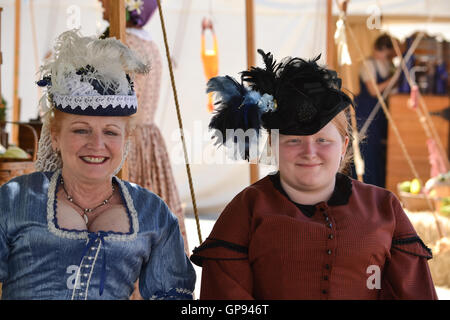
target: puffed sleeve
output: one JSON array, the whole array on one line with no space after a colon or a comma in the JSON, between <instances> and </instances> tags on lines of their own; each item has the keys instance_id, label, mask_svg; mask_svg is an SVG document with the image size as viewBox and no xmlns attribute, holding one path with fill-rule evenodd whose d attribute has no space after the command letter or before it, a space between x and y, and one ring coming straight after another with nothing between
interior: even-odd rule
<instances>
[{"instance_id":1,"label":"puffed sleeve","mask_svg":"<svg viewBox=\"0 0 450 320\"><path fill-rule=\"evenodd\" d=\"M211 233L207 239L202 243L200 247L194 249L191 259L195 264L202 267L202 275L200 299L212 300L216 299L229 300L249 300L253 299L253 279L251 267L249 263L248 248L250 236L251 206L252 201L245 190L231 201L224 210L215 224Z\"/></svg>"},{"instance_id":2,"label":"puffed sleeve","mask_svg":"<svg viewBox=\"0 0 450 320\"><path fill-rule=\"evenodd\" d=\"M152 248L152 252L148 261L143 267L139 280L139 289L141 294L144 299L168 300L181 300L192 299L195 286L196 276L195 271L184 250L184 242L179 228L177 219L170 211L164 203L161 207L160 215L166 219L165 226L158 240Z\"/></svg>"},{"instance_id":3,"label":"puffed sleeve","mask_svg":"<svg viewBox=\"0 0 450 320\"><path fill-rule=\"evenodd\" d=\"M391 245L390 256L387 260L383 273L381 288L381 299L388 299L423 300L433 299L437 299L437 296L429 268L427 260L432 258L432 251L425 245L417 234L407 216L403 210L397 198L393 196L391 202L392 209L395 215L395 229Z\"/></svg>"}]
</instances>

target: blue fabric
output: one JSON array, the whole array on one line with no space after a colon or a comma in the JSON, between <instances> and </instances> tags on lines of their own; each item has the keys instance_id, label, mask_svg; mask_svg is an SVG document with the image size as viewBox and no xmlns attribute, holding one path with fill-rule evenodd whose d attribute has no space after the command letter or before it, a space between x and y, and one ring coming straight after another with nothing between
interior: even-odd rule
<instances>
[{"instance_id":1,"label":"blue fabric","mask_svg":"<svg viewBox=\"0 0 450 320\"><path fill-rule=\"evenodd\" d=\"M387 120L382 109L380 108L371 123L366 132L366 138L360 145L360 150L365 166L365 172L363 178L363 182L381 187L385 187L386 164L386 150L387 128ZM360 94L355 99L356 106L355 111L358 131L360 130L368 118L371 112L378 102L377 97L371 96L365 83L360 77ZM381 77L374 62L376 73L376 80L377 84L385 81L389 77ZM356 173L353 166L353 177L356 178Z\"/></svg>"},{"instance_id":2,"label":"blue fabric","mask_svg":"<svg viewBox=\"0 0 450 320\"><path fill-rule=\"evenodd\" d=\"M48 200L51 193L50 181L54 176L53 172L37 173L17 177L0 187L0 282L3 282L3 299L128 299L133 291L135 281L139 278L140 292L144 299L163 298L191 299L196 279L195 272L190 261L184 252L184 246L177 219L158 196L134 184L122 181L124 190L120 189L122 196L127 192L137 213L133 219L130 213L130 233L108 232L91 232L61 229L55 224L56 230L51 229L52 222L57 222L56 216L50 214L56 206L56 200L53 204ZM135 231L132 224L135 219L138 223ZM174 296L173 292L181 293Z\"/></svg>"}]
</instances>

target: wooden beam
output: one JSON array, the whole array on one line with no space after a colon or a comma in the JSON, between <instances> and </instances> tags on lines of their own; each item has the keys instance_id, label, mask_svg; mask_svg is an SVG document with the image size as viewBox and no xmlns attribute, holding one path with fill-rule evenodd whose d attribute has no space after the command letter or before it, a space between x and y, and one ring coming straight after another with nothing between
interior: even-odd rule
<instances>
[{"instance_id":1,"label":"wooden beam","mask_svg":"<svg viewBox=\"0 0 450 320\"><path fill-rule=\"evenodd\" d=\"M15 30L14 53L14 60L13 83L13 98L12 117L12 121L16 122L20 121L20 102L18 93L19 87L19 79L20 45L20 31L21 9L21 0L15 0ZM19 140L18 137L18 126L13 126L12 131L12 144L18 145Z\"/></svg>"},{"instance_id":2,"label":"wooden beam","mask_svg":"<svg viewBox=\"0 0 450 320\"><path fill-rule=\"evenodd\" d=\"M255 50L254 31L254 9L253 0L246 0L246 25L247 59L247 68L249 69L255 65L255 56L256 48ZM250 164L250 184L252 184L259 180L259 169L258 164Z\"/></svg>"},{"instance_id":3,"label":"wooden beam","mask_svg":"<svg viewBox=\"0 0 450 320\"><path fill-rule=\"evenodd\" d=\"M1 70L1 66L3 63L3 58L1 48L1 15L3 10L4 9L0 7L0 108L3 107L1 98L2 96L1 92L2 93Z\"/></svg>"},{"instance_id":4,"label":"wooden beam","mask_svg":"<svg viewBox=\"0 0 450 320\"><path fill-rule=\"evenodd\" d=\"M329 68L335 70L336 68L334 61L335 51L334 35L333 33L335 21L333 20L332 11L332 0L327 0L327 9L326 14L327 18L326 27L326 63L328 67Z\"/></svg>"},{"instance_id":5,"label":"wooden beam","mask_svg":"<svg viewBox=\"0 0 450 320\"><path fill-rule=\"evenodd\" d=\"M126 20L125 1L121 0L109 0L110 15L109 19L110 25L110 37L114 37L119 40L125 43L126 37Z\"/></svg>"},{"instance_id":6,"label":"wooden beam","mask_svg":"<svg viewBox=\"0 0 450 320\"><path fill-rule=\"evenodd\" d=\"M126 20L125 1L121 0L109 0L109 6L110 10L109 14L110 30L110 37L114 37L126 44ZM128 162L125 160L120 171L117 176L123 180L128 180L129 176L128 166Z\"/></svg>"}]
</instances>

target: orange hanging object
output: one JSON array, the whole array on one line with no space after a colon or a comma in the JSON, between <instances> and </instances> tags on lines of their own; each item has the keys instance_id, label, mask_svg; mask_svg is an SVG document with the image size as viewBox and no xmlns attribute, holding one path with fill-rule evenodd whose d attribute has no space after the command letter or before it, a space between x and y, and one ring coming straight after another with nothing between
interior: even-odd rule
<instances>
[{"instance_id":1,"label":"orange hanging object","mask_svg":"<svg viewBox=\"0 0 450 320\"><path fill-rule=\"evenodd\" d=\"M207 80L213 77L218 76L218 50L217 39L213 27L211 20L204 18L202 22L201 50L201 55L203 63L204 71ZM206 41L205 32L208 28L212 33L213 47L212 49L206 49ZM208 111L211 112L214 110L212 98L212 93L208 93Z\"/></svg>"}]
</instances>

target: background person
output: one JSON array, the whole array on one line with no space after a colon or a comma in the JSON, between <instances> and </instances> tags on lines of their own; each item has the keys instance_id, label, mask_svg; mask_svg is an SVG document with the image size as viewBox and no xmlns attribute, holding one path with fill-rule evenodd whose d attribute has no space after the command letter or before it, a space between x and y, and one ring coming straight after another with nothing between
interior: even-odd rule
<instances>
[{"instance_id":1,"label":"background person","mask_svg":"<svg viewBox=\"0 0 450 320\"><path fill-rule=\"evenodd\" d=\"M392 59L396 56L391 39L389 35L383 34L376 39L372 56L367 59L366 63L361 65L359 77L360 85L360 91L359 95L355 97L355 111L358 130L362 128L378 101L376 94L376 90L372 84L371 77L375 79L378 90L382 94L391 80L394 69ZM386 158L387 136L387 119L381 107L372 119L365 135L365 138L360 145L360 150L364 163L365 172L363 176L363 182L381 187L385 187L386 175ZM353 171L353 178L357 174Z\"/></svg>"}]
</instances>

